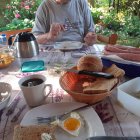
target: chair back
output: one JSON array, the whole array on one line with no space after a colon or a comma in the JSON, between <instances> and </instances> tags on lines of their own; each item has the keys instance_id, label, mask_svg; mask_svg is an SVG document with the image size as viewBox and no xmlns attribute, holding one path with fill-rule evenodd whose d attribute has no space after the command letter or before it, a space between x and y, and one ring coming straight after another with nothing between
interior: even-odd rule
<instances>
[{"instance_id":1,"label":"chair back","mask_svg":"<svg viewBox=\"0 0 140 140\"><path fill-rule=\"evenodd\" d=\"M16 30L6 31L0 32L0 34L6 34L6 35L7 41L11 35L13 35L17 34L21 32L28 32L26 31L31 32L32 28L28 28L26 29Z\"/></svg>"}]
</instances>

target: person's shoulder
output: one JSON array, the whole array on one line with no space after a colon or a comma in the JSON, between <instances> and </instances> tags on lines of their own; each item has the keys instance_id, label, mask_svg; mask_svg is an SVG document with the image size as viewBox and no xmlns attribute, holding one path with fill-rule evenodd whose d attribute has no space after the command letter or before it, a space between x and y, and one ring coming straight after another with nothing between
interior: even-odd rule
<instances>
[{"instance_id":1,"label":"person's shoulder","mask_svg":"<svg viewBox=\"0 0 140 140\"><path fill-rule=\"evenodd\" d=\"M85 4L83 3L87 3L87 0L76 0L79 2Z\"/></svg>"},{"instance_id":2,"label":"person's shoulder","mask_svg":"<svg viewBox=\"0 0 140 140\"><path fill-rule=\"evenodd\" d=\"M84 6L87 4L87 0L74 0L77 2L83 7Z\"/></svg>"},{"instance_id":3,"label":"person's shoulder","mask_svg":"<svg viewBox=\"0 0 140 140\"><path fill-rule=\"evenodd\" d=\"M49 5L52 5L53 1L51 0L43 0L40 5L39 7L41 10L41 8L46 9L51 6Z\"/></svg>"},{"instance_id":4,"label":"person's shoulder","mask_svg":"<svg viewBox=\"0 0 140 140\"><path fill-rule=\"evenodd\" d=\"M85 8L87 4L87 0L75 0L76 3L77 1L78 6L79 4L81 8L84 9Z\"/></svg>"},{"instance_id":5,"label":"person's shoulder","mask_svg":"<svg viewBox=\"0 0 140 140\"><path fill-rule=\"evenodd\" d=\"M52 2L52 0L43 0L42 3L43 4L48 4Z\"/></svg>"}]
</instances>

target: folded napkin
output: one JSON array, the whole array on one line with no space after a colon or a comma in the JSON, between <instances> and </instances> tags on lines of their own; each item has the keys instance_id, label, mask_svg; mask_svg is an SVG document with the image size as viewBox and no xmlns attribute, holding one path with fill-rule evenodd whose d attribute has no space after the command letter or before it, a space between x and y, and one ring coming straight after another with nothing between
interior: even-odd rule
<instances>
[{"instance_id":1,"label":"folded napkin","mask_svg":"<svg viewBox=\"0 0 140 140\"><path fill-rule=\"evenodd\" d=\"M99 136L95 137L91 137L85 140L140 140L140 137L122 137L108 136Z\"/></svg>"}]
</instances>

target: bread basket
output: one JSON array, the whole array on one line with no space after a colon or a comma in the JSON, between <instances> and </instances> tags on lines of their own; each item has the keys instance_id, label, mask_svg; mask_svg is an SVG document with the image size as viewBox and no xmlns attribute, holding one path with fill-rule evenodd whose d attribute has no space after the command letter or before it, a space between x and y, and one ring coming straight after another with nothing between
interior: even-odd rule
<instances>
[{"instance_id":1,"label":"bread basket","mask_svg":"<svg viewBox=\"0 0 140 140\"><path fill-rule=\"evenodd\" d=\"M73 99L79 102L90 104L94 104L103 100L107 97L111 95L112 90L118 85L119 81L119 80L118 78L118 83L108 92L97 94L84 94L83 91L83 83L86 82L94 82L96 78L92 76L82 75L77 74L69 72L65 72L60 78L59 81L61 88L67 92L67 93L71 95ZM73 67L72 69L77 69L77 67Z\"/></svg>"}]
</instances>

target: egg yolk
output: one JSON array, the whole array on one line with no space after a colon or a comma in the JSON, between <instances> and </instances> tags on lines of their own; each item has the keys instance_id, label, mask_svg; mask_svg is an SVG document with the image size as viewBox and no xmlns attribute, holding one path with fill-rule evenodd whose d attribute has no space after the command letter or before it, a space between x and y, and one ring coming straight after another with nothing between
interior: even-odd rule
<instances>
[{"instance_id":1,"label":"egg yolk","mask_svg":"<svg viewBox=\"0 0 140 140\"><path fill-rule=\"evenodd\" d=\"M64 122L64 128L71 131L77 130L80 126L80 121L78 119L74 118L67 118Z\"/></svg>"}]
</instances>

